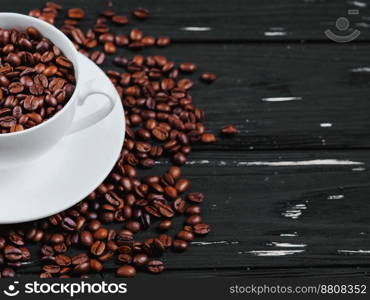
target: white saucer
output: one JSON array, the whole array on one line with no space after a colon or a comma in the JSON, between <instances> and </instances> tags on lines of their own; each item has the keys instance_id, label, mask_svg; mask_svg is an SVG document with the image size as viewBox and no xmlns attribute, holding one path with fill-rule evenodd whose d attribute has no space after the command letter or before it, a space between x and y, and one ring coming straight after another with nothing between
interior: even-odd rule
<instances>
[{"instance_id":1,"label":"white saucer","mask_svg":"<svg viewBox=\"0 0 370 300\"><path fill-rule=\"evenodd\" d=\"M125 132L125 123L123 109L119 96L116 92L117 104L112 113L99 123L91 127L64 138L49 152L30 165L10 169L0 170L0 199L1 203L0 216L0 223L15 223L29 221L49 216L67 209L80 201L98 186L106 177L112 169L119 156L123 144ZM82 69L81 76L83 82L93 78L99 77L102 85L108 85L115 90L107 76L92 62L82 55L78 55ZM77 111L77 118L94 111L100 105L103 96L91 96L91 97L82 108Z\"/></svg>"}]
</instances>

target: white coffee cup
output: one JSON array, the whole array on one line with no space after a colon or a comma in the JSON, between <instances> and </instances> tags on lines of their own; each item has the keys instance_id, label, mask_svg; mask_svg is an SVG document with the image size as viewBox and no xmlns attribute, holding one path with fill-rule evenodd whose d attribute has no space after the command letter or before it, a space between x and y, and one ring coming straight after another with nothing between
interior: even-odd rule
<instances>
[{"instance_id":1,"label":"white coffee cup","mask_svg":"<svg viewBox=\"0 0 370 300\"><path fill-rule=\"evenodd\" d=\"M76 80L76 85L74 93L62 110L57 113L48 120L32 128L17 132L12 133L0 134L0 167L2 169L16 166L31 162L50 150L54 146L65 136L76 132L91 126L103 119L113 110L116 100L114 86L104 87L99 86L99 82L92 80L85 82L80 77L80 67L77 57L78 53L71 41L58 29L44 21L25 15L13 13L0 13L0 28L24 30L30 26L35 27L43 36L47 38L62 50L63 54L73 63ZM100 106L95 112L79 120L74 120L77 107L84 104L87 97L94 94L100 94L106 96L101 98L105 105Z\"/></svg>"}]
</instances>

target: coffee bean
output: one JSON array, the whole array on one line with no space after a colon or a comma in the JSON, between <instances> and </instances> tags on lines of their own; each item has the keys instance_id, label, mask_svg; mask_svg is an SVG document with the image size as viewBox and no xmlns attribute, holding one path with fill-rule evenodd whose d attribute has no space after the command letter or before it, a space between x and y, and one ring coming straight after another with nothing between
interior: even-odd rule
<instances>
[{"instance_id":1,"label":"coffee bean","mask_svg":"<svg viewBox=\"0 0 370 300\"><path fill-rule=\"evenodd\" d=\"M90 259L89 264L90 269L96 272L101 272L103 269L103 265L99 260L95 259Z\"/></svg>"},{"instance_id":2,"label":"coffee bean","mask_svg":"<svg viewBox=\"0 0 370 300\"><path fill-rule=\"evenodd\" d=\"M126 277L124 278L135 277L136 275L136 269L133 267L129 265L124 265L120 267L116 270L116 275L119 277Z\"/></svg>"},{"instance_id":3,"label":"coffee bean","mask_svg":"<svg viewBox=\"0 0 370 300\"><path fill-rule=\"evenodd\" d=\"M85 262L79 264L74 267L73 271L78 274L84 274L89 272L90 270L90 265L89 261Z\"/></svg>"},{"instance_id":4,"label":"coffee bean","mask_svg":"<svg viewBox=\"0 0 370 300\"><path fill-rule=\"evenodd\" d=\"M164 220L160 222L158 227L160 227L158 228L165 231L168 230L172 227L172 221L170 220Z\"/></svg>"},{"instance_id":5,"label":"coffee bean","mask_svg":"<svg viewBox=\"0 0 370 300\"><path fill-rule=\"evenodd\" d=\"M204 195L202 193L196 192L192 192L187 195L187 200L195 203L201 203L204 199Z\"/></svg>"},{"instance_id":6,"label":"coffee bean","mask_svg":"<svg viewBox=\"0 0 370 300\"><path fill-rule=\"evenodd\" d=\"M43 265L43 270L48 273L51 274L59 273L60 271L60 266L56 265L45 265L44 267Z\"/></svg>"},{"instance_id":7,"label":"coffee bean","mask_svg":"<svg viewBox=\"0 0 370 300\"><path fill-rule=\"evenodd\" d=\"M115 24L122 25L128 24L128 18L125 16L116 15L112 17L112 20Z\"/></svg>"},{"instance_id":8,"label":"coffee bean","mask_svg":"<svg viewBox=\"0 0 370 300\"><path fill-rule=\"evenodd\" d=\"M104 49L105 53L110 54L114 54L116 51L116 45L115 47L114 43L110 42L106 42L104 45Z\"/></svg>"},{"instance_id":9,"label":"coffee bean","mask_svg":"<svg viewBox=\"0 0 370 300\"><path fill-rule=\"evenodd\" d=\"M102 255L105 250L106 246L106 244L104 242L100 241L96 241L91 245L90 252L94 255L98 256Z\"/></svg>"},{"instance_id":10,"label":"coffee bean","mask_svg":"<svg viewBox=\"0 0 370 300\"><path fill-rule=\"evenodd\" d=\"M62 267L68 266L70 265L72 261L71 258L65 255L61 254L60 254L56 256L55 259L56 264L60 265L58 266L64 266Z\"/></svg>"},{"instance_id":11,"label":"coffee bean","mask_svg":"<svg viewBox=\"0 0 370 300\"><path fill-rule=\"evenodd\" d=\"M79 8L72 8L68 10L68 17L72 19L83 19L85 15L85 13L83 9Z\"/></svg>"},{"instance_id":12,"label":"coffee bean","mask_svg":"<svg viewBox=\"0 0 370 300\"><path fill-rule=\"evenodd\" d=\"M138 253L140 254L136 254L133 259L133 262L136 266L141 267L145 266L148 263L149 259L148 255L143 253Z\"/></svg>"},{"instance_id":13,"label":"coffee bean","mask_svg":"<svg viewBox=\"0 0 370 300\"><path fill-rule=\"evenodd\" d=\"M183 251L188 247L188 243L187 242L183 240L175 239L173 242L173 248L178 251Z\"/></svg>"},{"instance_id":14,"label":"coffee bean","mask_svg":"<svg viewBox=\"0 0 370 300\"><path fill-rule=\"evenodd\" d=\"M202 133L201 139L202 143L209 144L207 143L212 143L216 142L216 138L214 134L210 133L204 133L203 135Z\"/></svg>"},{"instance_id":15,"label":"coffee bean","mask_svg":"<svg viewBox=\"0 0 370 300\"><path fill-rule=\"evenodd\" d=\"M134 16L139 19L147 19L149 17L150 13L148 9L144 8L139 7L141 8L136 8L133 13Z\"/></svg>"},{"instance_id":16,"label":"coffee bean","mask_svg":"<svg viewBox=\"0 0 370 300\"><path fill-rule=\"evenodd\" d=\"M234 136L238 131L236 127L234 126L236 125L229 125L225 126L221 129L221 133L226 136Z\"/></svg>"},{"instance_id":17,"label":"coffee bean","mask_svg":"<svg viewBox=\"0 0 370 300\"><path fill-rule=\"evenodd\" d=\"M135 28L130 31L130 39L133 41L139 41L143 38L143 34L141 30Z\"/></svg>"},{"instance_id":18,"label":"coffee bean","mask_svg":"<svg viewBox=\"0 0 370 300\"><path fill-rule=\"evenodd\" d=\"M197 67L196 66L194 63L186 62L188 63L184 63L180 64L179 68L181 72L186 73L193 73L195 72Z\"/></svg>"},{"instance_id":19,"label":"coffee bean","mask_svg":"<svg viewBox=\"0 0 370 300\"><path fill-rule=\"evenodd\" d=\"M201 78L201 80L207 83L211 83L216 80L216 75L214 73L208 72L206 72L202 74L200 78Z\"/></svg>"},{"instance_id":20,"label":"coffee bean","mask_svg":"<svg viewBox=\"0 0 370 300\"><path fill-rule=\"evenodd\" d=\"M175 164L180 165L180 166L185 164L187 160L186 156L182 153L180 152L178 152L173 155L172 160Z\"/></svg>"},{"instance_id":21,"label":"coffee bean","mask_svg":"<svg viewBox=\"0 0 370 300\"><path fill-rule=\"evenodd\" d=\"M98 220L92 220L89 224L89 226L88 226L91 231L95 231L99 229L101 226L101 222Z\"/></svg>"},{"instance_id":22,"label":"coffee bean","mask_svg":"<svg viewBox=\"0 0 370 300\"><path fill-rule=\"evenodd\" d=\"M207 224L197 224L195 225L194 226L194 232L198 235L205 235L209 233L210 231L210 226Z\"/></svg>"},{"instance_id":23,"label":"coffee bean","mask_svg":"<svg viewBox=\"0 0 370 300\"><path fill-rule=\"evenodd\" d=\"M97 50L92 53L91 52L90 59L92 60L97 64L99 65L103 63L105 59L105 57L104 53L98 50Z\"/></svg>"},{"instance_id":24,"label":"coffee bean","mask_svg":"<svg viewBox=\"0 0 370 300\"><path fill-rule=\"evenodd\" d=\"M170 43L170 38L166 36L162 36L158 38L156 42L156 45L160 47L165 47L169 45Z\"/></svg>"},{"instance_id":25,"label":"coffee bean","mask_svg":"<svg viewBox=\"0 0 370 300\"><path fill-rule=\"evenodd\" d=\"M116 35L114 40L117 47L121 47L126 46L129 44L129 39L126 35L122 34L117 34L119 35ZM127 59L121 58L120 59L120 66L124 66L127 65ZM116 63L117 65L117 60ZM123 59L125 60L122 60Z\"/></svg>"},{"instance_id":26,"label":"coffee bean","mask_svg":"<svg viewBox=\"0 0 370 300\"><path fill-rule=\"evenodd\" d=\"M164 266L162 261L158 260L152 260L148 262L147 267L148 271L155 274L161 273L164 270Z\"/></svg>"},{"instance_id":27,"label":"coffee bean","mask_svg":"<svg viewBox=\"0 0 370 300\"><path fill-rule=\"evenodd\" d=\"M194 235L190 232L186 231L183 230L183 231L178 232L177 237L182 240L189 242L193 240L194 239Z\"/></svg>"},{"instance_id":28,"label":"coffee bean","mask_svg":"<svg viewBox=\"0 0 370 300\"><path fill-rule=\"evenodd\" d=\"M179 193L183 193L188 189L189 185L189 181L186 179L182 178L180 179L176 182L175 189L176 187L176 189Z\"/></svg>"}]
</instances>

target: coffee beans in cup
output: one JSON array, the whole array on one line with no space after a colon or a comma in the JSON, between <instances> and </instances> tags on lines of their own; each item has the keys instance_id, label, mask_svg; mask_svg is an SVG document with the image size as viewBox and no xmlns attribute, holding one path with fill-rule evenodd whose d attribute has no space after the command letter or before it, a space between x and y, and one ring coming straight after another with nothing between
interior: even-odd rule
<instances>
[{"instance_id":1,"label":"coffee beans in cup","mask_svg":"<svg viewBox=\"0 0 370 300\"><path fill-rule=\"evenodd\" d=\"M22 31L15 29L6 29L0 28L0 134L11 133L28 129L40 124L46 121L52 117L66 105L74 92L76 82L72 63L68 58L64 56L61 50L45 37L34 27L29 27Z\"/></svg>"}]
</instances>

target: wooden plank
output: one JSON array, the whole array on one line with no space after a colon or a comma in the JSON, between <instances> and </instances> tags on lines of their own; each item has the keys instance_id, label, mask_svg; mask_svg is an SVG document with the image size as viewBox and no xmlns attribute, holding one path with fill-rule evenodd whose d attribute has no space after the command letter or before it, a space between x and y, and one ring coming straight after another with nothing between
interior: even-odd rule
<instances>
[{"instance_id":1,"label":"wooden plank","mask_svg":"<svg viewBox=\"0 0 370 300\"><path fill-rule=\"evenodd\" d=\"M212 225L213 231L209 236L196 240L187 252L182 255L169 253L164 257L168 269L181 276L182 269L187 274L199 273L199 276L213 276L229 273L249 276L249 269L278 273L277 269L300 268L314 268L327 270L329 268L347 269L356 266L367 269L370 252L370 225L368 215L370 204L368 200L370 176L368 169L370 165L370 158L367 151L311 151L225 152L221 153L209 152L197 152L192 155L192 159L184 169L184 176L191 180L191 191L203 191L207 197L203 205L204 213L204 220ZM36 254L35 263L24 266L23 272L32 273L38 271ZM156 170L146 171L145 174L163 171L168 167L168 163L160 163ZM155 235L155 229L142 233L139 238ZM114 270L115 262L110 262L106 264L107 270ZM360 269L354 276L359 275Z\"/></svg>"},{"instance_id":2,"label":"wooden plank","mask_svg":"<svg viewBox=\"0 0 370 300\"><path fill-rule=\"evenodd\" d=\"M115 10L120 14L129 15L132 10L139 6L147 7L152 13L151 19L145 22L139 22L132 19L131 24L123 29L124 31L137 25L147 33L155 35L170 35L174 40L185 41L241 40L245 41L258 40L321 40L329 42L324 33L325 30L329 29L338 34L343 35L351 32L341 32L335 28L335 22L340 17L346 17L350 22L351 28L361 30L358 40L370 40L369 23L370 14L367 1L303 1L287 0L283 1L251 0L247 1L239 0L230 0L226 2L222 0L205 1L193 0L160 0L144 1L128 0L113 0ZM60 1L66 8L75 7L85 8L87 17L83 24L89 24L105 6L106 1L98 0L64 0ZM23 0L2 0L2 11L9 11L27 13L30 8L41 7L45 1ZM358 9L359 15L348 15L349 9Z\"/></svg>"},{"instance_id":3,"label":"wooden plank","mask_svg":"<svg viewBox=\"0 0 370 300\"><path fill-rule=\"evenodd\" d=\"M205 110L208 128L217 134L224 125L235 124L241 132L234 139L220 138L219 142L205 148L222 150L235 149L317 149L368 148L370 143L369 93L370 71L367 57L370 49L369 45L328 45L322 44L306 45L285 44L192 44L176 45L162 50L148 49L142 52L146 54L164 54L175 62L193 61L198 64L199 70L193 77L196 81L201 72L212 71L218 75L218 80L212 85L197 84L192 91L194 103Z\"/></svg>"}]
</instances>

